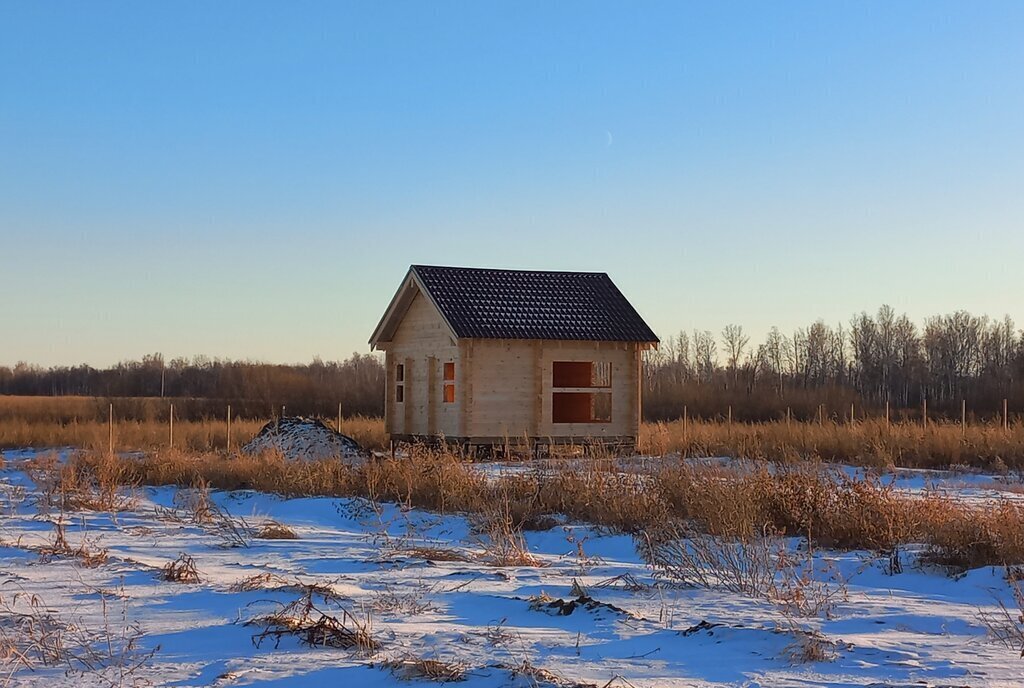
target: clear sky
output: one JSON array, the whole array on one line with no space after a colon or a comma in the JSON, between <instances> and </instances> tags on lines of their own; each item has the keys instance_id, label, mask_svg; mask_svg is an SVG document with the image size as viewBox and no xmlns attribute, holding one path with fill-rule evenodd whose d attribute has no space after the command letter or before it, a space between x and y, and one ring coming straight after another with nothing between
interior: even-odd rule
<instances>
[{"instance_id":1,"label":"clear sky","mask_svg":"<svg viewBox=\"0 0 1024 688\"><path fill-rule=\"evenodd\" d=\"M886 302L916 318L961 309L1024 320L1024 8L1022 2L638 2L302 2L47 3L1 0L0 28L0 363L107 364L153 352L297 362L366 352L369 335L410 263L607 271L659 334L740 323L757 339L774 323L787 331L820 317L834 324Z\"/></svg>"}]
</instances>

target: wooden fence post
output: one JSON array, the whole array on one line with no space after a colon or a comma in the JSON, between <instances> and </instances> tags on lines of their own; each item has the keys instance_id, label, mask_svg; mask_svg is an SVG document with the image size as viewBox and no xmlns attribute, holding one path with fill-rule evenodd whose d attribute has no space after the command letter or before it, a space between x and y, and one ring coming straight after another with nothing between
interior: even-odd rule
<instances>
[{"instance_id":1,"label":"wooden fence post","mask_svg":"<svg viewBox=\"0 0 1024 688\"><path fill-rule=\"evenodd\" d=\"M791 424L791 408L787 405L786 412L786 422L787 428L789 428Z\"/></svg>"},{"instance_id":2,"label":"wooden fence post","mask_svg":"<svg viewBox=\"0 0 1024 688\"><path fill-rule=\"evenodd\" d=\"M887 397L885 404L885 422L887 429L890 424L890 402Z\"/></svg>"},{"instance_id":3,"label":"wooden fence post","mask_svg":"<svg viewBox=\"0 0 1024 688\"><path fill-rule=\"evenodd\" d=\"M1003 400L1003 427L1004 431L1008 431L1008 401L1005 397Z\"/></svg>"},{"instance_id":4,"label":"wooden fence post","mask_svg":"<svg viewBox=\"0 0 1024 688\"><path fill-rule=\"evenodd\" d=\"M962 399L961 408L961 416L962 436L965 437L966 435L966 403L965 399Z\"/></svg>"},{"instance_id":5,"label":"wooden fence post","mask_svg":"<svg viewBox=\"0 0 1024 688\"><path fill-rule=\"evenodd\" d=\"M855 420L855 402L851 402L850 411L850 425L854 424Z\"/></svg>"},{"instance_id":6,"label":"wooden fence post","mask_svg":"<svg viewBox=\"0 0 1024 688\"><path fill-rule=\"evenodd\" d=\"M226 442L227 448L230 452L231 446L231 406L230 403L227 407L227 419L226 438Z\"/></svg>"},{"instance_id":7,"label":"wooden fence post","mask_svg":"<svg viewBox=\"0 0 1024 688\"><path fill-rule=\"evenodd\" d=\"M688 410L686 405L684 405L683 412L683 443L685 447L687 441L688 427Z\"/></svg>"},{"instance_id":8,"label":"wooden fence post","mask_svg":"<svg viewBox=\"0 0 1024 688\"><path fill-rule=\"evenodd\" d=\"M339 402L338 407L337 430L338 433L342 433L342 404L343 403Z\"/></svg>"},{"instance_id":9,"label":"wooden fence post","mask_svg":"<svg viewBox=\"0 0 1024 688\"><path fill-rule=\"evenodd\" d=\"M113 422L113 405L111 402L109 406L108 429L108 446L109 454L112 456L114 452Z\"/></svg>"},{"instance_id":10,"label":"wooden fence post","mask_svg":"<svg viewBox=\"0 0 1024 688\"><path fill-rule=\"evenodd\" d=\"M173 439L174 411L174 407L173 403L170 404L169 419L169 448L173 450Z\"/></svg>"},{"instance_id":11,"label":"wooden fence post","mask_svg":"<svg viewBox=\"0 0 1024 688\"><path fill-rule=\"evenodd\" d=\"M926 428L928 427L927 398L924 398L922 407L923 413L923 427Z\"/></svg>"}]
</instances>

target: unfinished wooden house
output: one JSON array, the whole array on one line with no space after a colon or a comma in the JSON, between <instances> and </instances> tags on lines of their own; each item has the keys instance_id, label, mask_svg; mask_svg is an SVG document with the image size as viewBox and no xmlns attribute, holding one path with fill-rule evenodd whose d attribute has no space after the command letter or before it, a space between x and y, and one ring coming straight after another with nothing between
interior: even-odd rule
<instances>
[{"instance_id":1,"label":"unfinished wooden house","mask_svg":"<svg viewBox=\"0 0 1024 688\"><path fill-rule=\"evenodd\" d=\"M485 445L509 442L535 445L592 442L635 444L641 420L641 352L658 344L657 337L606 274L462 268L413 265L403 281L370 339L371 348L385 351L387 376L385 429L393 441L444 440L470 445Z\"/></svg>"}]
</instances>

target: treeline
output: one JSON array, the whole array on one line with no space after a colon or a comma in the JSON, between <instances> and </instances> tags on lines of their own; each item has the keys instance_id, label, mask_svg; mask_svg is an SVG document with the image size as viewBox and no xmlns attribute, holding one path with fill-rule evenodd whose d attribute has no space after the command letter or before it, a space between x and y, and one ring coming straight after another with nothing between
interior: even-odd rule
<instances>
[{"instance_id":1,"label":"treeline","mask_svg":"<svg viewBox=\"0 0 1024 688\"><path fill-rule=\"evenodd\" d=\"M110 398L136 397L211 400L206 404L188 404L195 413L223 413L222 404L232 403L233 413L245 417L264 418L276 415L284 405L289 415L319 415L333 418L341 402L345 415L381 415L383 410L384 374L382 363L374 356L355 353L347 360L327 362L317 359L306 365L288 365L212 359L201 356L192 359L176 358L166 362L161 354L146 355L141 361L125 361L109 368L99 369L87 365L46 368L20 362L12 368L0 366L0 394L36 396L61 396L70 395Z\"/></svg>"},{"instance_id":2,"label":"treeline","mask_svg":"<svg viewBox=\"0 0 1024 688\"><path fill-rule=\"evenodd\" d=\"M728 325L717 337L710 331L683 332L663 342L659 351L651 352L645 360L645 415L649 421L679 417L683 410L698 417L724 417L731 409L736 420L763 420L784 418L788 407L797 419L813 419L822 405L829 417L849 417L851 403L857 416L882 414L887 401L895 416L920 417L926 402L929 415L959 417L963 401L974 419L992 419L1002 412L1003 399L1007 399L1011 412L1024 410L1024 335L1008 316L999 321L961 311L927 318L922 327L885 305L876 314L860 313L847 324L831 326L821 321L787 334L774 327L762 342L753 344L740 325Z\"/></svg>"},{"instance_id":3,"label":"treeline","mask_svg":"<svg viewBox=\"0 0 1024 688\"><path fill-rule=\"evenodd\" d=\"M720 334L700 330L668 338L645 358L644 415L647 420L677 419L685 408L693 417L724 418L731 410L734 419L752 421L784 418L788 407L795 419L813 419L822 407L830 417L847 418L852 404L858 417L882 414L887 401L894 417L919 418L926 401L930 416L959 417L962 401L974 419L989 420L999 416L1006 398L1011 412L1024 413L1024 335L1008 316L999 321L961 311L926 319L921 326L884 305L873 315L862 313L835 327L820 321L786 334L774 327L761 343L753 343L740 325L728 325ZM288 414L318 415L333 418L340 402L346 415L383 415L385 375L379 358L356 353L346 360L293 365L197 358L165 360L159 353L102 370L86 366L46 368L20 363L12 368L0 367L0 394L53 396L74 395L108 398L142 397L204 399L210 402L188 404L195 414L218 414L224 403L232 403L233 413L255 418L274 417L284 405Z\"/></svg>"}]
</instances>

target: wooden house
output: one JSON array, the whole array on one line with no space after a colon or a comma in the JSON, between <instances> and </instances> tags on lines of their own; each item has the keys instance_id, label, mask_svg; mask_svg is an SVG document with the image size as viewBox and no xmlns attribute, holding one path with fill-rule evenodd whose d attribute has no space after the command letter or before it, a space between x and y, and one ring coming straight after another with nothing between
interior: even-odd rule
<instances>
[{"instance_id":1,"label":"wooden house","mask_svg":"<svg viewBox=\"0 0 1024 688\"><path fill-rule=\"evenodd\" d=\"M606 274L464 268L412 265L369 341L372 348L384 351L387 376L385 427L392 441L444 440L472 445L528 442L533 445L593 442L635 444L641 420L641 352L659 344L655 335Z\"/></svg>"}]
</instances>

